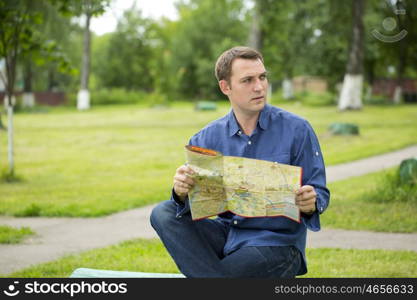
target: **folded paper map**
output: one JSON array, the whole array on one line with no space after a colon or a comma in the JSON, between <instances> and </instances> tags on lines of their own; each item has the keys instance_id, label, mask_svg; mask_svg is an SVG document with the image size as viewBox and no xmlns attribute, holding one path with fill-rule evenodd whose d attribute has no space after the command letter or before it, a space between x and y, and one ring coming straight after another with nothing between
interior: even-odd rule
<instances>
[{"instance_id":1,"label":"folded paper map","mask_svg":"<svg viewBox=\"0 0 417 300\"><path fill-rule=\"evenodd\" d=\"M192 176L196 185L189 191L189 201L193 220L202 219L228 211L244 217L261 217L284 216L300 223L300 212L295 203L295 192L301 185L302 168L300 167L262 160L231 156L223 156L220 152L195 146L186 146L187 165L195 172Z\"/></svg>"}]
</instances>

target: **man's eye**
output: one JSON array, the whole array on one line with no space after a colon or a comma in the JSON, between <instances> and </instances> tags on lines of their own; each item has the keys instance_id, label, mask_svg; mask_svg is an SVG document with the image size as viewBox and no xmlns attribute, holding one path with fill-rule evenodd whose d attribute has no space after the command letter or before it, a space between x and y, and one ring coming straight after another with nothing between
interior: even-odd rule
<instances>
[{"instance_id":1,"label":"man's eye","mask_svg":"<svg viewBox=\"0 0 417 300\"><path fill-rule=\"evenodd\" d=\"M261 75L260 78L262 80L264 80L268 77L265 75Z\"/></svg>"}]
</instances>

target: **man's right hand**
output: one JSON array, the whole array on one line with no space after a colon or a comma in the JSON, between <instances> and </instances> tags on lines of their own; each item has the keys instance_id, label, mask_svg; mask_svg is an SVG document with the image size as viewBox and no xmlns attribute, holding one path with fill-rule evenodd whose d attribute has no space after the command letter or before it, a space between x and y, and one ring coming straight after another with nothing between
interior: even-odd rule
<instances>
[{"instance_id":1,"label":"man's right hand","mask_svg":"<svg viewBox=\"0 0 417 300\"><path fill-rule=\"evenodd\" d=\"M173 182L174 184L174 191L181 201L184 202L190 190L194 185L194 180L190 177L194 172L189 166L185 165L179 167L176 171Z\"/></svg>"}]
</instances>

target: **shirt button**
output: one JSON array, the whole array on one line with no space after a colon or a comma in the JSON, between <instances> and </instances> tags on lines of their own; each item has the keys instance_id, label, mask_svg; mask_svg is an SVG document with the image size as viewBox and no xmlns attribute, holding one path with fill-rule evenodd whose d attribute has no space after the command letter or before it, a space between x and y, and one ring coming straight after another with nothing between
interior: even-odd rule
<instances>
[{"instance_id":1,"label":"shirt button","mask_svg":"<svg viewBox=\"0 0 417 300\"><path fill-rule=\"evenodd\" d=\"M239 129L238 134L239 135L243 134L242 133Z\"/></svg>"},{"instance_id":2,"label":"shirt button","mask_svg":"<svg viewBox=\"0 0 417 300\"><path fill-rule=\"evenodd\" d=\"M237 225L238 221L236 220L234 220L233 223L235 225Z\"/></svg>"},{"instance_id":3,"label":"shirt button","mask_svg":"<svg viewBox=\"0 0 417 300\"><path fill-rule=\"evenodd\" d=\"M317 156L320 154L317 152L314 154Z\"/></svg>"},{"instance_id":4,"label":"shirt button","mask_svg":"<svg viewBox=\"0 0 417 300\"><path fill-rule=\"evenodd\" d=\"M248 144L251 145L251 141L248 141Z\"/></svg>"}]
</instances>

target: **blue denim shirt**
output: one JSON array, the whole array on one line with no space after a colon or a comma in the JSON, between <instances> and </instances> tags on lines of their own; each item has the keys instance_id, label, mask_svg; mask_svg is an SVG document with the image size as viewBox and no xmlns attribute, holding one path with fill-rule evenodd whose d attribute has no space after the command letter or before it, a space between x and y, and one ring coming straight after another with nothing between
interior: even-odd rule
<instances>
[{"instance_id":1,"label":"blue denim shirt","mask_svg":"<svg viewBox=\"0 0 417 300\"><path fill-rule=\"evenodd\" d=\"M303 256L303 263L298 275L307 273L305 253L307 228L313 231L320 231L320 221L319 216L327 207L329 203L330 192L326 187L326 179L324 163L318 140L310 124L302 118L284 110L267 104L261 112L258 121L257 126L251 136L245 135L238 125L232 110L225 116L212 122L192 137L189 144L219 151L224 155L236 156L259 159L302 167L302 185L310 185L314 187L317 193L316 204L316 211L310 216L301 214L301 224L285 217L275 217L247 218L235 215L229 212L219 215L222 221L230 224L230 229L224 249L224 254L226 255L241 247L248 246L285 246L292 245L298 248ZM180 202L173 191L171 199L177 203L177 218L190 211L188 200L184 203Z\"/></svg>"}]
</instances>

